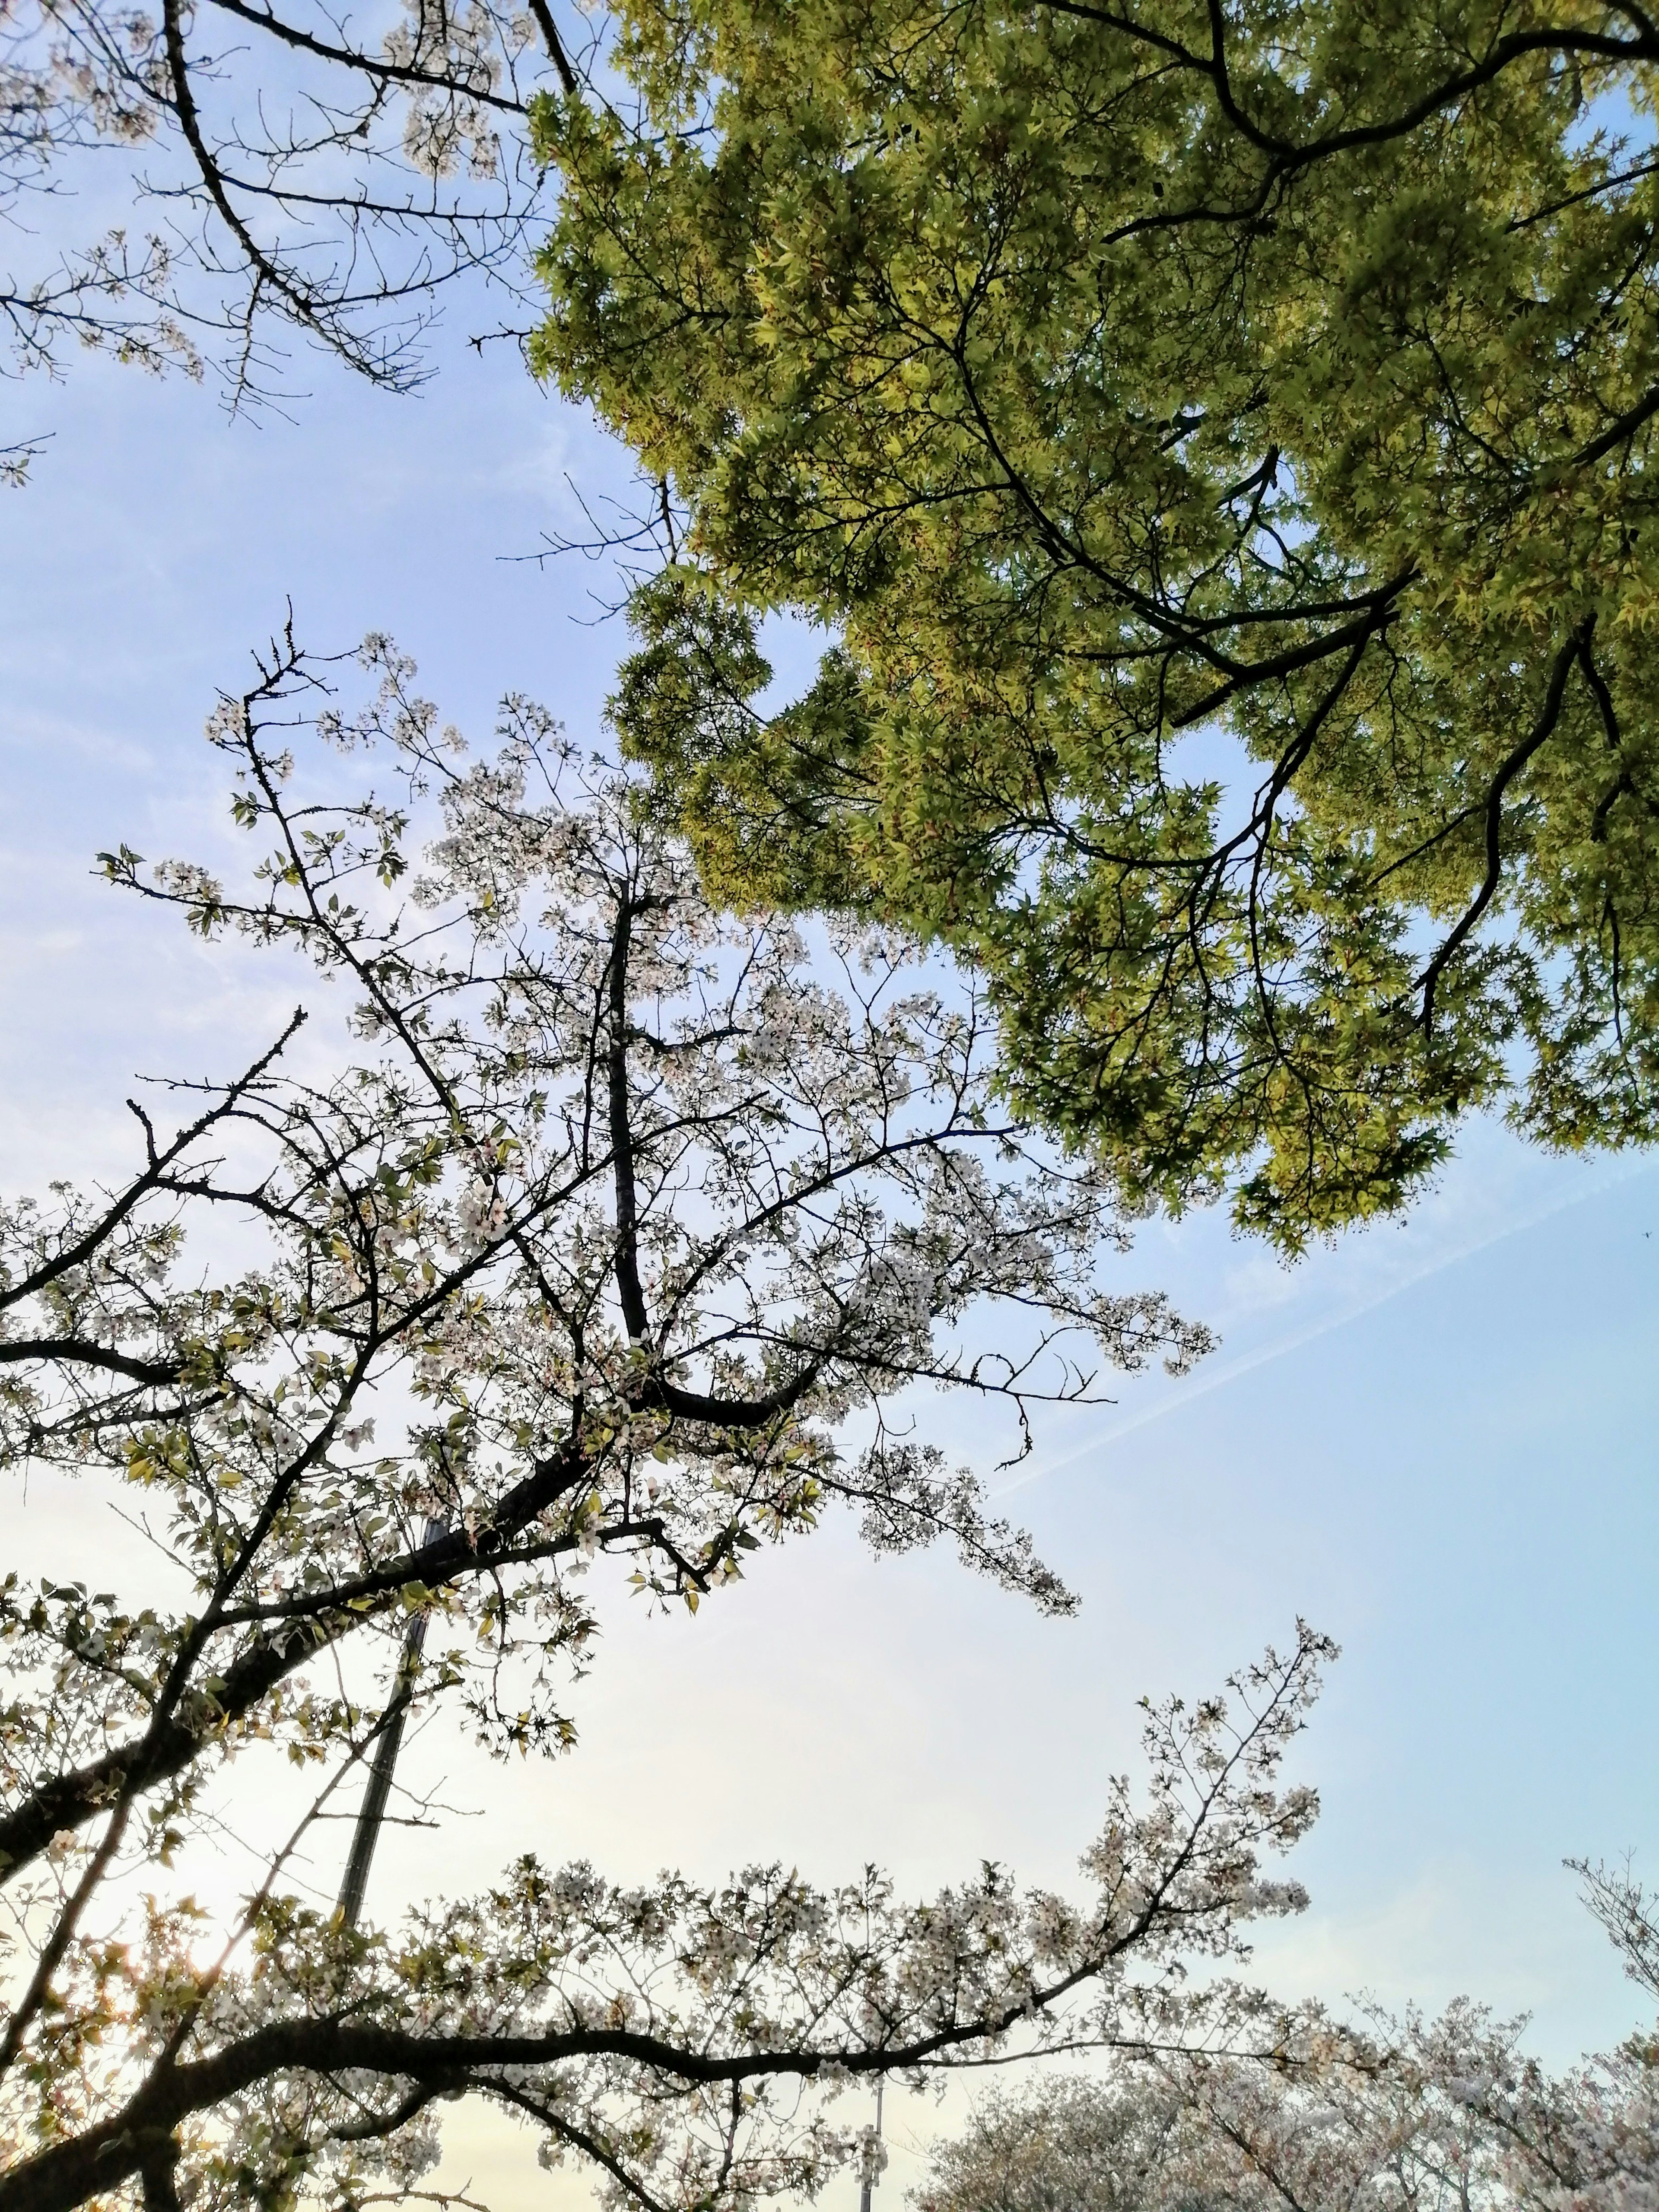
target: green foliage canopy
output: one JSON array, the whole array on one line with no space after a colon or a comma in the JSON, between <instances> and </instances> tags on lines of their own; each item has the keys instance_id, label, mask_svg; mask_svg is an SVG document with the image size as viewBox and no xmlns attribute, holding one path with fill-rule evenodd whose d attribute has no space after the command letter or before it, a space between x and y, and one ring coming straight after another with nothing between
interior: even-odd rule
<instances>
[{"instance_id":1,"label":"green foliage canopy","mask_svg":"<svg viewBox=\"0 0 1659 2212\"><path fill-rule=\"evenodd\" d=\"M1659 1124L1656 535L1646 477L1659 410L1659 165L1650 151L1659 23L1621 0L618 0L613 61L632 98L544 102L538 143L564 178L535 364L619 430L688 526L635 609L644 637L614 706L623 738L678 799L711 886L729 900L872 908L950 941L990 978L1019 1105L1108 1158L1139 1194L1176 1206L1232 1188L1239 1218L1287 1243L1407 1200L1471 1107L1504 1102L1525 1133L1552 1146L1648 1141ZM800 611L834 635L814 687L782 714L760 712L757 615Z\"/></svg>"}]
</instances>

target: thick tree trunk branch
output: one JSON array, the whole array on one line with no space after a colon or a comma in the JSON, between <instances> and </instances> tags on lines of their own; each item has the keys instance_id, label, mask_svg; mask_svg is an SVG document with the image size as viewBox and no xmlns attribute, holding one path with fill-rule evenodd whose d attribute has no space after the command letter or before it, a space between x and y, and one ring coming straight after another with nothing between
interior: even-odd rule
<instances>
[{"instance_id":1,"label":"thick tree trunk branch","mask_svg":"<svg viewBox=\"0 0 1659 2212\"><path fill-rule=\"evenodd\" d=\"M315 1600L315 1612L258 1639L227 1669L210 1717L196 1724L177 1719L40 1787L0 1820L0 1885L46 1850L56 1832L77 1826L122 1796L135 1796L182 1774L228 1726L245 1718L282 1681L319 1651L376 1617L411 1580L438 1589L469 1571L486 1571L496 1550L579 1482L585 1462L577 1447L543 1464L502 1499L489 1527L476 1542L461 1528L399 1558L372 1576L341 1586ZM360 1612L349 1609L366 1597L371 1602Z\"/></svg>"},{"instance_id":2,"label":"thick tree trunk branch","mask_svg":"<svg viewBox=\"0 0 1659 2212\"><path fill-rule=\"evenodd\" d=\"M68 2212L139 2173L178 2124L274 2077L307 2072L325 2077L358 2070L422 2085L487 2087L491 2069L551 2066L586 2057L610 2057L690 2084L741 2082L779 2075L810 2080L828 2070L872 2075L926 2065L969 2045L994 2040L1036 2011L1059 2002L1111 1954L1014 2006L894 2045L816 2051L789 2049L722 2054L686 2048L641 2032L597 2029L512 2036L431 2035L328 2020L304 2019L276 2023L234 2042L210 2057L161 2069L119 2112L69 2142L55 2145L0 2174L0 2212Z\"/></svg>"},{"instance_id":3,"label":"thick tree trunk branch","mask_svg":"<svg viewBox=\"0 0 1659 2212\"><path fill-rule=\"evenodd\" d=\"M78 1338L15 1339L0 1342L0 1365L41 1362L93 1367L145 1384L161 1385L176 1382L183 1370L181 1363L145 1360L121 1352L118 1349Z\"/></svg>"}]
</instances>

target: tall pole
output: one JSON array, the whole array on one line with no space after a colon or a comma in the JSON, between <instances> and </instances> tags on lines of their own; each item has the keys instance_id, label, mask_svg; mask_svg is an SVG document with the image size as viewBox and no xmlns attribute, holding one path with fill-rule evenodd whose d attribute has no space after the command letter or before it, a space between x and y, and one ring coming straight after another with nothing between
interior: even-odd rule
<instances>
[{"instance_id":1,"label":"tall pole","mask_svg":"<svg viewBox=\"0 0 1659 2212\"><path fill-rule=\"evenodd\" d=\"M860 2212L872 2212L872 2195L888 2161L888 2157L882 2137L882 2112L884 2081L878 2078L875 2127L864 2130L860 2143Z\"/></svg>"},{"instance_id":2,"label":"tall pole","mask_svg":"<svg viewBox=\"0 0 1659 2212\"><path fill-rule=\"evenodd\" d=\"M387 1804L415 1677L425 1637L428 1615L421 1611L411 1619L404 1638L393 1697L376 1746L354 1832L349 1856L338 1900L338 1911L346 1927L356 1927L361 1917L371 1863ZM423 1545L430 1545L447 1533L447 1522L441 1516L428 1516L424 1524Z\"/></svg>"}]
</instances>

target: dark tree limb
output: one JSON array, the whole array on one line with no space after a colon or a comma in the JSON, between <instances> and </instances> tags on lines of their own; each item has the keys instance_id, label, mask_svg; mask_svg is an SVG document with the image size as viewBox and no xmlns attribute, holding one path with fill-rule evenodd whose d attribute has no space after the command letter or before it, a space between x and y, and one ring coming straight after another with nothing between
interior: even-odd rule
<instances>
[{"instance_id":1,"label":"dark tree limb","mask_svg":"<svg viewBox=\"0 0 1659 2212\"><path fill-rule=\"evenodd\" d=\"M1502 874L1503 803L1510 785L1552 735L1559 720L1569 675L1588 640L1593 623L1586 621L1573 634L1555 655L1542 708L1529 734L1503 761L1488 790L1486 801L1486 872L1475 896L1417 981L1416 988L1422 993L1421 1024L1425 1036L1432 1033L1436 990L1455 954L1478 923L1498 891Z\"/></svg>"}]
</instances>

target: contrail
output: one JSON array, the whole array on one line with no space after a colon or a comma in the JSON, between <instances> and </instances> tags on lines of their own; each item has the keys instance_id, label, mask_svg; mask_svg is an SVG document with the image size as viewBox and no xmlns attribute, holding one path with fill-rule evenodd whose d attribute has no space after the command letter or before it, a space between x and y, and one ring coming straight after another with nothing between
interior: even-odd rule
<instances>
[{"instance_id":1,"label":"contrail","mask_svg":"<svg viewBox=\"0 0 1659 2212\"><path fill-rule=\"evenodd\" d=\"M1018 1475L989 1495L1000 1499L1063 1469L1245 1375L1367 1315L1437 1273L1542 1222L1654 1171L1656 1163L1649 1160L1604 1178L1590 1188L1550 1200L1523 1217L1425 1263L1359 1304L1314 1322L1285 1338L1243 1357L1067 1451Z\"/></svg>"}]
</instances>

